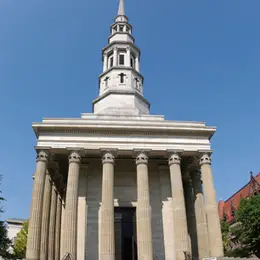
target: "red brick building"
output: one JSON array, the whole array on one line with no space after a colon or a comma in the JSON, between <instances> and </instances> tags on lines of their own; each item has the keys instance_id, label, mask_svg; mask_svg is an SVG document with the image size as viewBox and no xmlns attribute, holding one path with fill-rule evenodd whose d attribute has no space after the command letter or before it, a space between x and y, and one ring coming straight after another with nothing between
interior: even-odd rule
<instances>
[{"instance_id":1,"label":"red brick building","mask_svg":"<svg viewBox=\"0 0 260 260\"><path fill-rule=\"evenodd\" d=\"M255 176L254 177L252 171L251 173L249 182L243 187L235 193L229 198L225 201L221 200L218 204L218 208L220 219L225 220L229 223L231 224L235 222L235 211L238 207L241 199L244 198L250 197L252 196L260 193L260 173L259 173Z\"/></svg>"}]
</instances>

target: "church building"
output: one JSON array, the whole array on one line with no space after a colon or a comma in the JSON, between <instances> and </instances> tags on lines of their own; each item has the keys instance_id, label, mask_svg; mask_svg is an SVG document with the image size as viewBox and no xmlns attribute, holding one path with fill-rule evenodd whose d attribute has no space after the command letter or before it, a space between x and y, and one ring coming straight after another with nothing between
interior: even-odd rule
<instances>
[{"instance_id":1,"label":"church building","mask_svg":"<svg viewBox=\"0 0 260 260\"><path fill-rule=\"evenodd\" d=\"M164 116L149 114L150 104L143 94L144 80L140 70L140 50L135 44L135 39L132 33L132 27L125 13L124 0L120 0L118 13L111 28L108 44L102 51L103 70L99 78L99 96L93 100L93 113L82 113L80 118L46 118L38 123L32 123L37 140L36 150L37 154L30 215L26 259L31 260L58 260L62 259L83 260L169 260L199 259L223 256L223 249L219 218L211 165L211 147L210 140L217 129L202 122L174 121L165 120Z\"/></svg>"}]
</instances>

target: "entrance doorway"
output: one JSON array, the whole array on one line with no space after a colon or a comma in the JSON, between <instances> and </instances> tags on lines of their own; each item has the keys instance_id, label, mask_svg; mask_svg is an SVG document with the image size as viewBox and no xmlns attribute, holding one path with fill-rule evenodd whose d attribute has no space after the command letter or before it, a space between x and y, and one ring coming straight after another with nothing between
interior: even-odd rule
<instances>
[{"instance_id":1,"label":"entrance doorway","mask_svg":"<svg viewBox=\"0 0 260 260\"><path fill-rule=\"evenodd\" d=\"M132 207L116 207L115 210L115 259L118 260L137 260L137 254L136 231L136 209Z\"/></svg>"}]
</instances>

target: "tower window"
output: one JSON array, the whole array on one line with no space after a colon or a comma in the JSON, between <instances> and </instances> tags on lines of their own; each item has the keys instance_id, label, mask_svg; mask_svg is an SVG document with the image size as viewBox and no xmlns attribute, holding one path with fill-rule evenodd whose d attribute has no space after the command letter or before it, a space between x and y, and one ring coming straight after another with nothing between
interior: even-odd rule
<instances>
[{"instance_id":1,"label":"tower window","mask_svg":"<svg viewBox=\"0 0 260 260\"><path fill-rule=\"evenodd\" d=\"M125 55L121 54L119 56L119 65L124 65L124 56Z\"/></svg>"},{"instance_id":2,"label":"tower window","mask_svg":"<svg viewBox=\"0 0 260 260\"><path fill-rule=\"evenodd\" d=\"M108 83L109 77L107 77L104 79L105 83L105 88L109 87L108 86Z\"/></svg>"},{"instance_id":3,"label":"tower window","mask_svg":"<svg viewBox=\"0 0 260 260\"><path fill-rule=\"evenodd\" d=\"M110 68L113 67L113 57L111 57L110 60Z\"/></svg>"},{"instance_id":4,"label":"tower window","mask_svg":"<svg viewBox=\"0 0 260 260\"><path fill-rule=\"evenodd\" d=\"M122 25L119 26L119 31L122 32L124 31L124 26Z\"/></svg>"},{"instance_id":5,"label":"tower window","mask_svg":"<svg viewBox=\"0 0 260 260\"><path fill-rule=\"evenodd\" d=\"M135 59L131 58L130 63L131 63L131 67L134 68L134 60Z\"/></svg>"},{"instance_id":6,"label":"tower window","mask_svg":"<svg viewBox=\"0 0 260 260\"><path fill-rule=\"evenodd\" d=\"M125 83L125 76L127 76L123 73L119 74L120 79L120 83Z\"/></svg>"},{"instance_id":7,"label":"tower window","mask_svg":"<svg viewBox=\"0 0 260 260\"><path fill-rule=\"evenodd\" d=\"M130 30L128 26L126 27L126 31L128 34Z\"/></svg>"},{"instance_id":8,"label":"tower window","mask_svg":"<svg viewBox=\"0 0 260 260\"><path fill-rule=\"evenodd\" d=\"M138 78L134 78L135 82L135 85L136 89L139 89L139 79Z\"/></svg>"}]
</instances>

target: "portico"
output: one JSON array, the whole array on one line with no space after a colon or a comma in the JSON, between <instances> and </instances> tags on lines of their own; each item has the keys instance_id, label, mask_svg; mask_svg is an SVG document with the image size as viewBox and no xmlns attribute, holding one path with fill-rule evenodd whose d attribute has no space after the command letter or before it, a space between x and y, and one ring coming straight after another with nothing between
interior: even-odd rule
<instances>
[{"instance_id":1,"label":"portico","mask_svg":"<svg viewBox=\"0 0 260 260\"><path fill-rule=\"evenodd\" d=\"M52 119L48 118L39 123L34 123L33 128L37 138L36 150L37 154L35 176L33 188L26 259L31 260L59 260L67 255L76 260L124 260L124 250L130 250L130 238L133 246L131 255L139 260L184 260L188 255L199 259L223 256L222 240L211 166L211 149L210 140L216 130L202 122L168 121L162 116L149 114L150 103L143 97L143 78L140 72L140 50L135 46L131 28L124 10L124 1L120 0L119 11L111 30L108 46L103 49L103 71L99 78L100 88L99 97L93 101L93 113L83 113L80 118L72 119L66 118ZM136 224L131 224L131 233L124 242L119 219L128 219L119 216L126 208Z\"/></svg>"},{"instance_id":2,"label":"portico","mask_svg":"<svg viewBox=\"0 0 260 260\"><path fill-rule=\"evenodd\" d=\"M92 124L92 118L84 118L80 120L72 119L61 127L63 119L51 120L46 119L44 123L33 126L37 134L40 130L46 133L50 130L50 135L46 134L39 139L36 149L38 154L36 168L30 223L27 255L28 259L46 259L48 254L56 254L60 249L53 237L47 234L54 231L52 223L56 223L57 228L62 218L54 211L61 212L61 201L64 201L63 220L61 227L56 229L56 236L60 236L57 232L62 232L60 259L68 252L77 260L79 252L83 259L99 255L100 259L115 259L114 214L114 207L123 206L128 206L136 207L137 239L138 259L152 259L157 251L156 247L160 245L164 250L160 252L170 257L166 259L184 259L184 252L198 254L202 258L208 256L222 255L222 243L212 175L209 144L204 141L209 139L216 129L207 127L201 123L182 123L171 121L148 121L149 116L144 118L140 117L137 125L131 129L132 120L128 119L128 126L118 128L119 121L111 116L105 116L101 119L96 119L99 123L97 128L102 128L102 121L109 118L111 131L105 136L101 136L102 130L96 129L94 135L87 126ZM155 132L149 131L150 135L134 130L148 124L160 133L160 147L155 148L157 136ZM189 143L182 145L183 150L177 149L177 142L181 139L176 137L176 130L185 136L190 132ZM173 213L173 223L170 230L162 228L171 218L169 211L165 212L161 206L169 201L173 202L168 206ZM185 203L186 193L184 187L189 180L192 185L192 192L188 196L194 196L192 205ZM134 138L135 134L139 140L143 134L147 149L136 148ZM189 228L196 231L197 250L193 252L192 239L189 239ZM192 227L188 225L188 217L192 210L186 207L194 207L196 219ZM94 216L91 216L92 204L98 213L95 225L91 225ZM97 138L106 144L108 148L104 148L95 149ZM78 138L73 129L81 129L86 127L85 133L81 132L82 141ZM84 197L84 208L79 208L80 195ZM96 253L92 245L93 241L86 240L96 238ZM59 132L54 136L53 125L57 125ZM85 243L80 242L80 235L83 231ZM169 241L170 233L174 234L173 241ZM159 229L152 221L161 223ZM78 215L78 211L85 212L84 216ZM154 239L157 235L161 237L161 241ZM90 232L94 229L98 233L94 235ZM191 135L196 128L198 134ZM82 142L85 138L89 139L86 143ZM73 142L74 149L68 145ZM164 132L167 124L167 136ZM205 194L202 193L202 181ZM189 177L184 175L189 170ZM156 203L158 208L152 208ZM41 226L40 230L33 228ZM159 195L167 192L163 197ZM86 219L91 222L85 224ZM165 171L160 171L163 166ZM172 247L167 247L168 242ZM73 122L78 121L76 126Z\"/></svg>"}]
</instances>

